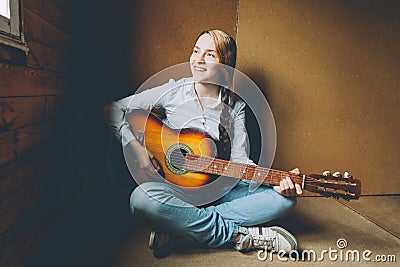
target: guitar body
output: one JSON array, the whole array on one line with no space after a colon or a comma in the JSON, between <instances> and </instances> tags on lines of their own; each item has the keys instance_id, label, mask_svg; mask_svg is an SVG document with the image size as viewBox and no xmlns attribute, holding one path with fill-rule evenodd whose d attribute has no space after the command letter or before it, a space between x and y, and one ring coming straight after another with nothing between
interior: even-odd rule
<instances>
[{"instance_id":1,"label":"guitar body","mask_svg":"<svg viewBox=\"0 0 400 267\"><path fill-rule=\"evenodd\" d=\"M161 167L159 173L163 178L172 183L184 187L197 187L205 185L215 179L215 175L197 172L188 172L174 167L170 162L169 158L179 151L183 153L187 153L211 157L216 157L218 150L215 141L206 133L192 129L173 129L167 126L154 115L142 110L136 110L128 114L127 118L129 125L133 128L133 132L136 137L153 155L158 163ZM148 175L143 172L138 171L135 175L140 176ZM145 177L137 177L141 180L149 180Z\"/></svg>"}]
</instances>

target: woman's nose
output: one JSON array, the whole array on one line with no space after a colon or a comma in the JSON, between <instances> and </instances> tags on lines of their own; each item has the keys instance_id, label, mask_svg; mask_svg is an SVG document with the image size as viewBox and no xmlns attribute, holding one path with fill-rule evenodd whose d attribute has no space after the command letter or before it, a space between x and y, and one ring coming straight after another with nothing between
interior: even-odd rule
<instances>
[{"instance_id":1,"label":"woman's nose","mask_svg":"<svg viewBox=\"0 0 400 267\"><path fill-rule=\"evenodd\" d=\"M198 53L196 54L195 55L195 60L200 63L204 63L205 62L205 58L203 54L202 53Z\"/></svg>"}]
</instances>

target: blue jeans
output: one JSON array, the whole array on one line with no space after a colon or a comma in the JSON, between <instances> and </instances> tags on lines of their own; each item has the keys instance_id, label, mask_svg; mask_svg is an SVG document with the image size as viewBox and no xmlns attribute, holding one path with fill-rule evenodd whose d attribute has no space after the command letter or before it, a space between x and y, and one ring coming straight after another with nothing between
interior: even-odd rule
<instances>
[{"instance_id":1,"label":"blue jeans","mask_svg":"<svg viewBox=\"0 0 400 267\"><path fill-rule=\"evenodd\" d=\"M132 212L144 215L155 227L162 228L169 233L173 235L180 236L186 239L194 240L212 247L219 247L234 239L238 235L238 226L252 226L268 222L281 217L285 215L294 208L296 201L294 197L285 197L278 193L269 185L262 185L253 192L249 192L249 181L240 181L234 188L221 198L205 207L197 207L188 203L183 200L182 193L179 188L165 183L155 182L150 182L144 183L139 186L132 192L130 200L130 205Z\"/></svg>"}]
</instances>

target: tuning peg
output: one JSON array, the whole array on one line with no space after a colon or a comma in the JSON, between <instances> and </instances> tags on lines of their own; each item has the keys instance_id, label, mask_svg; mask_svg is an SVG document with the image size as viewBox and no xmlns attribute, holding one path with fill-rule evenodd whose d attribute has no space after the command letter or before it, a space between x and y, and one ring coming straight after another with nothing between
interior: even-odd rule
<instances>
[{"instance_id":1,"label":"tuning peg","mask_svg":"<svg viewBox=\"0 0 400 267\"><path fill-rule=\"evenodd\" d=\"M325 171L321 174L324 176L331 176L331 172L328 170Z\"/></svg>"},{"instance_id":2,"label":"tuning peg","mask_svg":"<svg viewBox=\"0 0 400 267\"><path fill-rule=\"evenodd\" d=\"M332 176L340 178L341 176L342 178L342 174L339 172L335 172Z\"/></svg>"},{"instance_id":3,"label":"tuning peg","mask_svg":"<svg viewBox=\"0 0 400 267\"><path fill-rule=\"evenodd\" d=\"M345 172L344 174L344 178L353 179L353 176L351 175L349 174L351 173Z\"/></svg>"}]
</instances>

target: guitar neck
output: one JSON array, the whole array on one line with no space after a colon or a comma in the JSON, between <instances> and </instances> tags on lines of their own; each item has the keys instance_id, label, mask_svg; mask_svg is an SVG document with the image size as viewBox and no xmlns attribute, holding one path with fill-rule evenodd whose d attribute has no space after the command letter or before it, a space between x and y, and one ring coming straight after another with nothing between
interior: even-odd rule
<instances>
[{"instance_id":1,"label":"guitar neck","mask_svg":"<svg viewBox=\"0 0 400 267\"><path fill-rule=\"evenodd\" d=\"M235 162L209 157L191 154L186 154L183 166L184 169L218 175L226 176L234 178L254 181L274 185L279 185L281 180L286 177L289 177L296 183L304 185L304 177L289 172L276 170L255 165Z\"/></svg>"}]
</instances>

